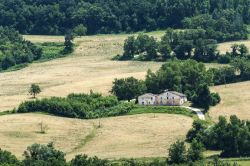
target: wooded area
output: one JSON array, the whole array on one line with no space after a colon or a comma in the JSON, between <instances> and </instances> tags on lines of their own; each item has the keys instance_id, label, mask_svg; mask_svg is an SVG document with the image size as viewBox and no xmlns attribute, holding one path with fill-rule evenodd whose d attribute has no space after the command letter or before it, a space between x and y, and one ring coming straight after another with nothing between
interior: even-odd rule
<instances>
[{"instance_id":1,"label":"wooded area","mask_svg":"<svg viewBox=\"0 0 250 166\"><path fill-rule=\"evenodd\" d=\"M168 27L179 28L196 28L200 26L202 28L208 28L212 25L216 25L218 29L229 31L228 26L235 28L240 27L243 23L248 24L250 23L250 0L174 0L128 0L124 1L114 0L107 0L105 1L99 0L30 0L2 0L0 3L0 25L12 27L24 34L49 34L54 35L65 34L68 29L73 29L79 25L84 25L87 29L87 34L108 33L131 32L145 30L150 31L158 29L164 29ZM184 18L194 17L189 19Z\"/></svg>"}]
</instances>

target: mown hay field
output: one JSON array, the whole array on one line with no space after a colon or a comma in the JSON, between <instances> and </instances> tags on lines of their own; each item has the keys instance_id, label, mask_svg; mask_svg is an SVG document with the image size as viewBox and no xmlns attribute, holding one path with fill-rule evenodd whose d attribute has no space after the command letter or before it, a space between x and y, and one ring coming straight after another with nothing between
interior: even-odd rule
<instances>
[{"instance_id":1,"label":"mown hay field","mask_svg":"<svg viewBox=\"0 0 250 166\"><path fill-rule=\"evenodd\" d=\"M147 70L150 69L156 71L163 64L159 62L138 62L132 61L120 62L111 60L113 56L122 53L124 40L130 35L120 34L122 35L103 35L78 37L74 40L77 45L75 52L67 57L53 60L41 63L34 63L23 69L16 71L4 73L0 73L0 111L4 111L18 106L22 101L29 100L28 89L31 83L37 83L42 87L42 92L39 96L40 98L54 96L65 96L70 93L75 92L75 93L88 92L92 89L92 90L106 94L108 94L111 88L112 82L116 78L120 78L132 76L140 79L144 79ZM35 35L33 36L23 36L28 40L39 43L44 42L64 42L64 36L41 36ZM164 31L158 31L149 33L159 39L164 33ZM208 68L222 66L217 64L206 64ZM222 50L231 46L227 43L228 46L218 47Z\"/></svg>"},{"instance_id":2,"label":"mown hay field","mask_svg":"<svg viewBox=\"0 0 250 166\"><path fill-rule=\"evenodd\" d=\"M212 91L217 92L219 93L222 99L221 103L218 105L212 108L209 113L213 120L218 120L219 115L220 116L225 116L228 118L232 115L236 115L241 119L250 120L250 81L249 81L244 82L231 84L212 87Z\"/></svg>"},{"instance_id":3,"label":"mown hay field","mask_svg":"<svg viewBox=\"0 0 250 166\"><path fill-rule=\"evenodd\" d=\"M23 100L29 100L28 90L29 86L33 83L39 84L42 89L42 93L38 97L65 96L71 93L89 92L91 89L94 91L108 94L111 88L112 82L115 78L122 78L132 76L143 80L148 69L155 71L160 67L162 63L156 62L125 62L111 61L112 57L118 54L121 54L124 40L126 39L128 35L101 35L99 36L91 36L76 38L75 41L78 46L73 54L67 57L53 60L47 62L30 64L29 66L21 70L10 72L0 73L0 111L4 111L18 106ZM56 36L24 36L29 40L36 42L62 42L65 38ZM155 36L161 36L157 32Z\"/></svg>"},{"instance_id":4,"label":"mown hay field","mask_svg":"<svg viewBox=\"0 0 250 166\"><path fill-rule=\"evenodd\" d=\"M26 147L36 142L37 143L46 144L50 142L54 143L55 147L65 152L68 160L72 158L77 154L87 154L91 156L97 155L98 157L112 159L126 158L155 157L165 157L170 144L174 142L178 139L184 139L187 132L191 127L193 119L185 116L179 115L157 114L146 114L108 118L105 118L100 120L81 120L64 118L39 114L14 114L16 115L0 116L0 146L2 149L9 150L20 158L22 158L22 154ZM40 124L41 122L49 127L45 134L40 134ZM100 128L98 126L100 122Z\"/></svg>"}]
</instances>

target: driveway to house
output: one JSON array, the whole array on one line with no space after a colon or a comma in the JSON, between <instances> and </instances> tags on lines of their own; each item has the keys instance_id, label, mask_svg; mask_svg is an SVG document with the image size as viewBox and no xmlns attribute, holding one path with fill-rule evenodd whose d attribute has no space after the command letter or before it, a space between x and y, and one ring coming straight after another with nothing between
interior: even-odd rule
<instances>
[{"instance_id":1,"label":"driveway to house","mask_svg":"<svg viewBox=\"0 0 250 166\"><path fill-rule=\"evenodd\" d=\"M183 106L183 108L186 108L194 112L196 112L197 115L199 119L204 120L205 120L205 116L201 110L197 108L189 107Z\"/></svg>"}]
</instances>

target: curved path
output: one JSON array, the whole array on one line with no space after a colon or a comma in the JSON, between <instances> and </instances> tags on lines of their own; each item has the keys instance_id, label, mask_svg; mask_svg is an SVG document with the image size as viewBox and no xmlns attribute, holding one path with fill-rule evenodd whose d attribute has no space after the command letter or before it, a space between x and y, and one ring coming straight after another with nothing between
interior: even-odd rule
<instances>
[{"instance_id":1,"label":"curved path","mask_svg":"<svg viewBox=\"0 0 250 166\"><path fill-rule=\"evenodd\" d=\"M204 120L205 120L205 116L201 110L197 108L189 107L183 106L183 107L188 109L194 112L196 112L197 115L199 119Z\"/></svg>"}]
</instances>

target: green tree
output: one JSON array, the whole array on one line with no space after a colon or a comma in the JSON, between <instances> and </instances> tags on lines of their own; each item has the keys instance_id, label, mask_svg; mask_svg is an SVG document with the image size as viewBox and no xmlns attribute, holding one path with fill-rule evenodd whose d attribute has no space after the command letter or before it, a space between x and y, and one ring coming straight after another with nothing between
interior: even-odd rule
<instances>
[{"instance_id":1,"label":"green tree","mask_svg":"<svg viewBox=\"0 0 250 166\"><path fill-rule=\"evenodd\" d=\"M144 81L138 80L132 77L128 77L130 78L120 79L115 79L114 83L113 81L113 86L111 92L118 97L119 100L126 100L131 101L129 100L137 98L140 95L146 92L146 87Z\"/></svg>"},{"instance_id":2,"label":"green tree","mask_svg":"<svg viewBox=\"0 0 250 166\"><path fill-rule=\"evenodd\" d=\"M208 110L212 102L212 100L209 88L207 85L200 85L197 92L193 97L192 102L193 100L193 104L197 106L205 109L205 111L209 111Z\"/></svg>"},{"instance_id":3,"label":"green tree","mask_svg":"<svg viewBox=\"0 0 250 166\"><path fill-rule=\"evenodd\" d=\"M187 156L188 160L192 161L193 162L200 160L202 160L204 158L202 153L204 153L202 152L206 149L204 148L202 143L197 141L195 138L192 142L190 147L187 153Z\"/></svg>"},{"instance_id":4,"label":"green tree","mask_svg":"<svg viewBox=\"0 0 250 166\"><path fill-rule=\"evenodd\" d=\"M22 163L26 166L34 166L38 165L45 166L67 166L66 160L65 159L65 155L63 152L59 151L54 148L53 143L49 143L48 145L32 144L34 145L29 146L25 152L23 154L25 158Z\"/></svg>"},{"instance_id":5,"label":"green tree","mask_svg":"<svg viewBox=\"0 0 250 166\"><path fill-rule=\"evenodd\" d=\"M108 166L108 162L107 160L103 160L96 157L91 157L93 158L86 156L88 155L76 155L74 159L71 160L70 165L71 166Z\"/></svg>"},{"instance_id":6,"label":"green tree","mask_svg":"<svg viewBox=\"0 0 250 166\"><path fill-rule=\"evenodd\" d=\"M160 43L159 48L159 52L162 56L163 60L166 60L172 58L172 54L171 56L172 50L169 44L164 43Z\"/></svg>"},{"instance_id":7,"label":"green tree","mask_svg":"<svg viewBox=\"0 0 250 166\"><path fill-rule=\"evenodd\" d=\"M29 90L30 95L32 95L34 99L35 98L37 97L35 96L41 92L40 86L36 84L32 84Z\"/></svg>"},{"instance_id":8,"label":"green tree","mask_svg":"<svg viewBox=\"0 0 250 166\"><path fill-rule=\"evenodd\" d=\"M0 165L6 165L4 164L9 165L7 164L11 165L15 166L13 165L18 165L19 163L18 158L17 160L16 156L12 155L10 152L0 149Z\"/></svg>"},{"instance_id":9,"label":"green tree","mask_svg":"<svg viewBox=\"0 0 250 166\"><path fill-rule=\"evenodd\" d=\"M123 59L132 59L134 57L136 50L135 42L135 38L134 36L130 36L125 40L124 47Z\"/></svg>"},{"instance_id":10,"label":"green tree","mask_svg":"<svg viewBox=\"0 0 250 166\"><path fill-rule=\"evenodd\" d=\"M78 25L74 28L74 30L73 31L76 36L82 36L86 35L87 31L87 28L82 24Z\"/></svg>"},{"instance_id":11,"label":"green tree","mask_svg":"<svg viewBox=\"0 0 250 166\"><path fill-rule=\"evenodd\" d=\"M66 54L73 52L73 39L74 39L73 35L71 31L68 31L65 36L65 40L64 45L65 47L63 53Z\"/></svg>"},{"instance_id":12,"label":"green tree","mask_svg":"<svg viewBox=\"0 0 250 166\"><path fill-rule=\"evenodd\" d=\"M12 66L14 66L16 64L15 60L13 56L6 56L2 59L1 66L3 70L5 70Z\"/></svg>"},{"instance_id":13,"label":"green tree","mask_svg":"<svg viewBox=\"0 0 250 166\"><path fill-rule=\"evenodd\" d=\"M178 141L171 145L169 149L169 155L168 162L171 164L181 164L186 162L187 161L187 157L186 154L187 156L186 152L187 154L186 147L184 141L182 141L178 140Z\"/></svg>"},{"instance_id":14,"label":"green tree","mask_svg":"<svg viewBox=\"0 0 250 166\"><path fill-rule=\"evenodd\" d=\"M201 120L195 120L192 125L192 127L188 132L186 136L187 141L191 143L194 139L195 139L200 142L201 142L205 139L203 138L206 128L207 130L207 126L206 122L205 122Z\"/></svg>"}]
</instances>

